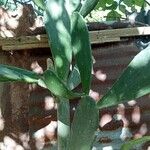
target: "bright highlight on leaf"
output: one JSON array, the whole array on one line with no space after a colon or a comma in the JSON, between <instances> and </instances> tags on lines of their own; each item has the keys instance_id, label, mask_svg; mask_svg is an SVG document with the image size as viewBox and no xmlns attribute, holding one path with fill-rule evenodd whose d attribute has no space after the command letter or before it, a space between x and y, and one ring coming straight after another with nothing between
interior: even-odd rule
<instances>
[{"instance_id":1,"label":"bright highlight on leaf","mask_svg":"<svg viewBox=\"0 0 150 150\"><path fill-rule=\"evenodd\" d=\"M71 34L70 32L71 28L70 19L67 11L65 7L65 3L63 1L61 2L57 0L48 0L46 4L46 10L44 16L46 30L49 38L49 42L51 49L54 62L54 67L56 71L56 72L61 79L66 80L67 76L68 76L70 64L72 60L72 53L71 38Z\"/></svg>"},{"instance_id":2,"label":"bright highlight on leaf","mask_svg":"<svg viewBox=\"0 0 150 150\"><path fill-rule=\"evenodd\" d=\"M34 72L19 68L6 65L0 65L0 82L4 82L17 81L32 83L38 83L39 78L40 80L40 75L39 75L35 73Z\"/></svg>"},{"instance_id":3,"label":"bright highlight on leaf","mask_svg":"<svg viewBox=\"0 0 150 150\"><path fill-rule=\"evenodd\" d=\"M115 83L112 87L97 104L98 108L102 108L107 107L118 104L124 102L134 99L138 98L147 94L150 93L150 52L150 46L135 56L135 57L128 66L120 77Z\"/></svg>"},{"instance_id":4,"label":"bright highlight on leaf","mask_svg":"<svg viewBox=\"0 0 150 150\"><path fill-rule=\"evenodd\" d=\"M83 19L83 18L80 14L76 12L75 14L74 12L71 18L72 18L72 38L73 52L75 56L75 60L80 72L81 79L83 90L86 94L88 94L90 89L91 79L92 61L92 56L90 43L89 38L88 30L86 24ZM79 35L81 36L78 36Z\"/></svg>"},{"instance_id":5,"label":"bright highlight on leaf","mask_svg":"<svg viewBox=\"0 0 150 150\"><path fill-rule=\"evenodd\" d=\"M69 8L71 12L72 14L72 12L80 10L81 6L82 6L81 1L82 0L69 0Z\"/></svg>"}]
</instances>

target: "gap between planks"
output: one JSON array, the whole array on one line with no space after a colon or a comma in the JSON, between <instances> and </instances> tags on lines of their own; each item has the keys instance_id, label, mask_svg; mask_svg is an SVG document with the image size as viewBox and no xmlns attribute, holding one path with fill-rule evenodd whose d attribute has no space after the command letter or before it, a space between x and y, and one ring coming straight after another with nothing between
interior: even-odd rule
<instances>
[{"instance_id":1,"label":"gap between planks","mask_svg":"<svg viewBox=\"0 0 150 150\"><path fill-rule=\"evenodd\" d=\"M103 30L93 31L89 31L90 40L91 44L97 44L113 42L121 41L121 38L126 37L143 36L150 35L150 27L135 27L133 28L113 29ZM45 34L43 35L31 36L27 36L4 38L0 38L0 45L4 51L17 50L31 49L38 48L47 48L49 47L47 35Z\"/></svg>"}]
</instances>

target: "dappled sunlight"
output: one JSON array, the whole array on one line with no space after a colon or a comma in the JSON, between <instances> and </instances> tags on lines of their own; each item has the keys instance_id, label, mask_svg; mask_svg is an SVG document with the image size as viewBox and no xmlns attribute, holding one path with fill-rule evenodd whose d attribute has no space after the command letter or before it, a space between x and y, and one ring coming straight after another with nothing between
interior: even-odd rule
<instances>
[{"instance_id":1,"label":"dappled sunlight","mask_svg":"<svg viewBox=\"0 0 150 150\"><path fill-rule=\"evenodd\" d=\"M148 131L147 124L143 123L145 124L142 124L139 130L139 132L143 137L147 132Z\"/></svg>"},{"instance_id":2,"label":"dappled sunlight","mask_svg":"<svg viewBox=\"0 0 150 150\"><path fill-rule=\"evenodd\" d=\"M130 100L132 101L127 102L129 106L133 106L137 104L138 103L134 100Z\"/></svg>"},{"instance_id":3,"label":"dappled sunlight","mask_svg":"<svg viewBox=\"0 0 150 150\"><path fill-rule=\"evenodd\" d=\"M105 148L112 147L112 149L114 149L118 146L121 145L128 140L133 139L140 138L146 135L149 135L149 129L148 131L149 126L148 119L144 118L148 115L142 111L148 112L143 107L143 105L140 105L140 101L137 101L133 100L123 104L119 104L118 106L113 108L109 110L108 108L105 110L101 110L102 116L101 114L100 119L99 126L100 132L97 132L97 141L95 145L95 147L99 148L100 146L102 149Z\"/></svg>"},{"instance_id":4,"label":"dappled sunlight","mask_svg":"<svg viewBox=\"0 0 150 150\"><path fill-rule=\"evenodd\" d=\"M0 118L0 131L2 131L4 129L5 123L4 119L1 117Z\"/></svg>"},{"instance_id":5,"label":"dappled sunlight","mask_svg":"<svg viewBox=\"0 0 150 150\"><path fill-rule=\"evenodd\" d=\"M40 42L41 38L41 35L37 35L36 37Z\"/></svg>"},{"instance_id":6,"label":"dappled sunlight","mask_svg":"<svg viewBox=\"0 0 150 150\"><path fill-rule=\"evenodd\" d=\"M121 117L121 119L123 122L124 127L128 127L129 123L129 122L125 115L125 108L124 104L119 104L117 109L118 111L118 113Z\"/></svg>"},{"instance_id":7,"label":"dappled sunlight","mask_svg":"<svg viewBox=\"0 0 150 150\"><path fill-rule=\"evenodd\" d=\"M0 27L0 36L4 38L9 37L14 37L14 33L13 32L8 30L4 27Z\"/></svg>"},{"instance_id":8,"label":"dappled sunlight","mask_svg":"<svg viewBox=\"0 0 150 150\"><path fill-rule=\"evenodd\" d=\"M39 74L42 74L43 73L43 69L42 68L38 63L39 62L36 61L32 62L31 67L31 69L35 72Z\"/></svg>"},{"instance_id":9,"label":"dappled sunlight","mask_svg":"<svg viewBox=\"0 0 150 150\"><path fill-rule=\"evenodd\" d=\"M63 61L61 57L60 56L56 56L55 60L56 64L59 68L63 67Z\"/></svg>"},{"instance_id":10,"label":"dappled sunlight","mask_svg":"<svg viewBox=\"0 0 150 150\"><path fill-rule=\"evenodd\" d=\"M38 131L34 133L35 143L36 148L39 149L43 149L43 148L45 144L45 140L44 136L45 138L44 129L41 129L39 130Z\"/></svg>"},{"instance_id":11,"label":"dappled sunlight","mask_svg":"<svg viewBox=\"0 0 150 150\"><path fill-rule=\"evenodd\" d=\"M35 18L35 21L32 27L29 28L33 31L37 29L35 28L40 28L44 26L43 19L43 17L41 16L37 16L37 18ZM38 37L40 37L40 35L35 36ZM36 38L39 39L40 41L40 38Z\"/></svg>"},{"instance_id":12,"label":"dappled sunlight","mask_svg":"<svg viewBox=\"0 0 150 150\"><path fill-rule=\"evenodd\" d=\"M146 124L144 122L140 127L139 131L134 135L134 138L140 138L145 135L146 135L147 131L148 133L148 128Z\"/></svg>"},{"instance_id":13,"label":"dappled sunlight","mask_svg":"<svg viewBox=\"0 0 150 150\"><path fill-rule=\"evenodd\" d=\"M19 4L15 10L11 10L5 9L2 7L0 7L0 36L4 38L10 37L14 37L26 35L34 35L38 33L45 33L45 31L43 29L44 25L43 21L43 17L41 16L36 16L34 9L31 4L21 4L20 6Z\"/></svg>"},{"instance_id":14,"label":"dappled sunlight","mask_svg":"<svg viewBox=\"0 0 150 150\"><path fill-rule=\"evenodd\" d=\"M100 96L98 92L94 91L91 89L90 88L89 96L91 96L94 100L98 101L100 98Z\"/></svg>"},{"instance_id":15,"label":"dappled sunlight","mask_svg":"<svg viewBox=\"0 0 150 150\"><path fill-rule=\"evenodd\" d=\"M139 106L135 106L133 109L131 116L132 117L132 121L137 124L140 122L141 116L140 107Z\"/></svg>"},{"instance_id":16,"label":"dappled sunlight","mask_svg":"<svg viewBox=\"0 0 150 150\"><path fill-rule=\"evenodd\" d=\"M56 20L60 17L61 17L61 16L63 12L61 4L57 4L59 3L54 1L50 3L47 3L51 5L47 5L48 9L50 12L52 18ZM55 10L55 11L54 12L54 10Z\"/></svg>"},{"instance_id":17,"label":"dappled sunlight","mask_svg":"<svg viewBox=\"0 0 150 150\"><path fill-rule=\"evenodd\" d=\"M99 80L104 82L107 78L107 76L105 72L104 74L102 70L99 70L95 72L95 77Z\"/></svg>"},{"instance_id":18,"label":"dappled sunlight","mask_svg":"<svg viewBox=\"0 0 150 150\"><path fill-rule=\"evenodd\" d=\"M5 136L2 143L1 141L0 144L0 149L3 150L25 150L25 147L24 147L16 142L14 139L8 136Z\"/></svg>"},{"instance_id":19,"label":"dappled sunlight","mask_svg":"<svg viewBox=\"0 0 150 150\"><path fill-rule=\"evenodd\" d=\"M42 149L45 145L46 143L45 138L47 138L50 142L55 143L54 141L56 140L55 138L56 134L55 136L56 133L57 123L56 121L51 121L51 123L44 127L45 128L40 129L34 133L35 143L37 149Z\"/></svg>"},{"instance_id":20,"label":"dappled sunlight","mask_svg":"<svg viewBox=\"0 0 150 150\"><path fill-rule=\"evenodd\" d=\"M126 139L131 139L133 135L132 134L129 128L127 127L123 127L121 131L120 139L123 141L128 140Z\"/></svg>"},{"instance_id":21,"label":"dappled sunlight","mask_svg":"<svg viewBox=\"0 0 150 150\"><path fill-rule=\"evenodd\" d=\"M30 138L29 133L20 133L19 136L20 141L21 141L24 148L29 149L30 149L29 142Z\"/></svg>"},{"instance_id":22,"label":"dappled sunlight","mask_svg":"<svg viewBox=\"0 0 150 150\"><path fill-rule=\"evenodd\" d=\"M112 116L109 114L104 114L100 119L99 125L101 126L99 127L102 127L108 123L112 121Z\"/></svg>"},{"instance_id":23,"label":"dappled sunlight","mask_svg":"<svg viewBox=\"0 0 150 150\"><path fill-rule=\"evenodd\" d=\"M45 145L50 145L57 142L57 137L56 133L57 127L57 113L56 115L57 104L53 97L51 96L49 91L46 89L38 87L35 83L31 85L29 85L30 93L28 93L28 97L25 97L25 102L29 97L29 115L27 114L28 121L27 133L16 133L18 134L11 133L10 137L7 130L12 127L7 127L9 124L7 126L4 118L0 116L0 131L5 131L1 141L0 142L0 149L3 150L9 149L12 150L20 150L31 149L30 145L36 146L33 149L44 149ZM124 104L120 104L116 107L110 108L105 108L100 115L99 127L98 131L97 140L101 145L103 150L113 150L117 144L121 144L128 139L141 137L147 134L149 128L147 122L142 121L142 112L141 107L134 99ZM56 2L52 2L48 7L52 15L47 17L52 18L55 20L58 19L57 23L52 23L52 27L54 35L58 41L53 40L52 44L56 42L56 48L54 45L54 51L58 47L58 52L55 56L54 61L57 66L56 70L60 68L64 69L67 65L66 61L70 61L71 57L69 51L72 51L67 47L69 47L70 41L67 40L70 39L69 31L70 33L70 23L63 22L60 17L67 17L64 15L66 12L62 10L62 4L56 0ZM104 52L103 48L96 56L104 63L99 67L100 62L96 61L93 56L93 63L99 63L97 69L93 68L92 73L97 80L94 84L95 88L92 87L89 93L90 96L96 101L100 100L105 91L104 90L109 88L112 83L113 83L122 67L127 62L122 62L122 64L120 64L111 58L110 61L106 54L106 50L104 57L102 56L99 58L98 54ZM0 36L5 37L12 37L21 34L24 28L16 31L19 26L23 27L24 23L20 24L20 19L23 14L23 7L19 10L21 15L20 15L15 12L6 12L5 17L10 17L6 23L3 17L1 22L3 26L1 26ZM43 68L39 65L42 64L46 68L45 61L48 56L40 48L40 53L36 54L37 61L33 61L28 67L38 74L43 74ZM30 31L34 31L38 27L43 26L43 18L41 17L37 18L34 23L31 16L29 23L28 21ZM73 102L73 106L71 103L71 119L76 109L78 101ZM62 128L61 137L64 137L68 134L64 127L64 123L59 121ZM21 116L16 122L24 122L25 119ZM14 128L13 130L21 130L15 124L13 124ZM39 34L35 37L40 41L42 37ZM10 31L5 25L5 23L12 29ZM63 52L61 56L57 56L61 52ZM53 68L51 66L47 65L47 68ZM109 58L115 56L110 54ZM45 59L42 63L39 61ZM21 103L19 100L15 103ZM119 58L119 62L121 59L124 60L125 59ZM44 55L40 56L41 52ZM24 111L23 107L20 108ZM51 25L51 22L47 25ZM116 140L119 143L115 143ZM19 88L15 91L16 93ZM111 63L114 61L116 63ZM58 42L60 45L57 45ZM121 66L119 69L119 65ZM22 91L25 92L26 90ZM0 11L1 14L1 8Z\"/></svg>"},{"instance_id":24,"label":"dappled sunlight","mask_svg":"<svg viewBox=\"0 0 150 150\"><path fill-rule=\"evenodd\" d=\"M39 74L42 74L43 73L43 69L39 64L37 61L33 61L31 64L30 69L31 67L31 70ZM34 84L30 84L29 87L30 92L31 91L35 90L38 86L39 85L32 83Z\"/></svg>"},{"instance_id":25,"label":"dappled sunlight","mask_svg":"<svg viewBox=\"0 0 150 150\"><path fill-rule=\"evenodd\" d=\"M55 121L51 121L51 123L44 128L45 132L45 136L50 140L53 140L54 139L57 126L57 122Z\"/></svg>"},{"instance_id":26,"label":"dappled sunlight","mask_svg":"<svg viewBox=\"0 0 150 150\"><path fill-rule=\"evenodd\" d=\"M96 62L96 61L93 55L92 56L92 61L93 65L92 63L92 69L91 74L94 75L95 73L94 69L94 65Z\"/></svg>"},{"instance_id":27,"label":"dappled sunlight","mask_svg":"<svg viewBox=\"0 0 150 150\"><path fill-rule=\"evenodd\" d=\"M55 108L55 101L53 97L47 96L46 95L44 102L45 100L45 108L46 112L47 110L51 110Z\"/></svg>"},{"instance_id":28,"label":"dappled sunlight","mask_svg":"<svg viewBox=\"0 0 150 150\"><path fill-rule=\"evenodd\" d=\"M29 90L32 91L36 89L37 88L37 84L29 84Z\"/></svg>"},{"instance_id":29,"label":"dappled sunlight","mask_svg":"<svg viewBox=\"0 0 150 150\"><path fill-rule=\"evenodd\" d=\"M3 131L5 126L5 121L3 117L1 107L0 110L0 131ZM1 105L1 104L0 103L0 105Z\"/></svg>"}]
</instances>

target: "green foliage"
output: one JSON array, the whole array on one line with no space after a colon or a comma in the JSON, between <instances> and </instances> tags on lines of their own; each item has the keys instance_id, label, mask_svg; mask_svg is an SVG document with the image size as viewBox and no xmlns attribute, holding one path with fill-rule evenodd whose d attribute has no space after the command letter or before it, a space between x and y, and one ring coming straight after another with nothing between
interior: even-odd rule
<instances>
[{"instance_id":1,"label":"green foliage","mask_svg":"<svg viewBox=\"0 0 150 150\"><path fill-rule=\"evenodd\" d=\"M71 25L69 16L64 4L65 4L63 0L62 2L55 0L51 0L47 2L46 7L46 11L44 15L45 21L45 25L47 33L49 38L49 42L51 47L52 54L54 62L55 69L59 77L65 80L66 80L67 76L68 76L70 64L72 60L72 56L71 37Z\"/></svg>"},{"instance_id":2,"label":"green foliage","mask_svg":"<svg viewBox=\"0 0 150 150\"><path fill-rule=\"evenodd\" d=\"M34 73L34 72L19 68L11 66L6 65L2 65L1 63L0 68L0 82L4 82L17 81L31 83L38 83L38 82L40 78L40 76L38 74Z\"/></svg>"},{"instance_id":3,"label":"green foliage","mask_svg":"<svg viewBox=\"0 0 150 150\"><path fill-rule=\"evenodd\" d=\"M81 99L76 111L74 117L72 125L71 130L70 150L91 150L92 142L93 144L94 134L98 126L98 109L96 108L96 104L94 100L91 97L87 96Z\"/></svg>"},{"instance_id":4,"label":"green foliage","mask_svg":"<svg viewBox=\"0 0 150 150\"><path fill-rule=\"evenodd\" d=\"M70 99L77 98L77 97L81 97L83 95L76 93L74 93L68 89L58 76L51 70L48 70L44 72L43 76L43 80L45 83L48 89L55 95L59 97Z\"/></svg>"},{"instance_id":5,"label":"green foliage","mask_svg":"<svg viewBox=\"0 0 150 150\"><path fill-rule=\"evenodd\" d=\"M147 4L148 3L144 0L118 0L120 1L114 0L100 0L95 8L97 10L103 10L103 11L107 10L109 11L106 17L106 20L117 20L122 19L128 15L134 12L138 12L139 10L139 8L144 8ZM127 17L126 19L128 19Z\"/></svg>"},{"instance_id":6,"label":"green foliage","mask_svg":"<svg viewBox=\"0 0 150 150\"><path fill-rule=\"evenodd\" d=\"M107 14L106 20L109 21L119 20L121 16L117 11L113 10L111 11Z\"/></svg>"},{"instance_id":7,"label":"green foliage","mask_svg":"<svg viewBox=\"0 0 150 150\"><path fill-rule=\"evenodd\" d=\"M68 78L68 80L67 84L70 90L71 89L72 90L78 86L81 82L80 74L78 69L76 65L75 65Z\"/></svg>"},{"instance_id":8,"label":"green foliage","mask_svg":"<svg viewBox=\"0 0 150 150\"><path fill-rule=\"evenodd\" d=\"M4 1L2 0L0 0L0 6L4 5Z\"/></svg>"},{"instance_id":9,"label":"green foliage","mask_svg":"<svg viewBox=\"0 0 150 150\"><path fill-rule=\"evenodd\" d=\"M81 0L70 0L70 4L69 8L71 9L71 12L78 11L79 11L82 5L81 2Z\"/></svg>"},{"instance_id":10,"label":"green foliage","mask_svg":"<svg viewBox=\"0 0 150 150\"><path fill-rule=\"evenodd\" d=\"M138 98L147 94L150 93L150 81L149 83L150 77L150 70L149 72L150 64L150 46L135 56L135 57L128 66L120 77L112 87L97 104L98 107L100 108L107 107L121 103L127 101Z\"/></svg>"},{"instance_id":11,"label":"green foliage","mask_svg":"<svg viewBox=\"0 0 150 150\"><path fill-rule=\"evenodd\" d=\"M45 8L44 0L33 0L36 5L40 8L44 10Z\"/></svg>"},{"instance_id":12,"label":"green foliage","mask_svg":"<svg viewBox=\"0 0 150 150\"><path fill-rule=\"evenodd\" d=\"M91 77L92 63L92 59L91 48L89 39L88 30L86 25L82 17L79 13L73 13L72 17L72 40L73 50L75 57L76 62L79 69L80 74L81 78L82 85L83 87L83 91L87 94L88 94L90 87Z\"/></svg>"},{"instance_id":13,"label":"green foliage","mask_svg":"<svg viewBox=\"0 0 150 150\"><path fill-rule=\"evenodd\" d=\"M34 0L37 6L44 10L44 20L54 63L53 68L49 67L41 76L31 71L5 65L0 65L0 82L17 81L31 83L36 83L41 86L47 88L51 93L55 95L56 102L58 103L58 149L63 150L91 150L95 132L98 126L98 111L102 108L111 106L137 98L149 93L150 93L150 73L149 69L150 65L150 49L149 47L138 54L132 61L120 77L112 87L104 96L101 100L96 103L92 98L88 96L91 82L92 58L91 48L87 26L83 17L87 16L94 8L97 3L97 10L100 6L104 10L110 10L107 16L107 20L115 20L121 17L117 10L118 6L121 12L126 12L126 5L133 8L137 5L143 8L144 4L143 0L134 1L124 0L117 2L113 0L101 0L98 4L98 0L85 0L82 6L80 0L69 1L69 5L65 0L48 0L47 2L40 0ZM70 126L70 116L69 99L80 98L79 104L75 112L72 124ZM135 140L130 142L122 147L124 149L128 148L132 145L149 140L149 136L143 139ZM78 86L82 82L82 88L83 94L76 93L71 91ZM70 66L74 66L73 70L70 70ZM71 60L73 56L74 61Z\"/></svg>"},{"instance_id":14,"label":"green foliage","mask_svg":"<svg viewBox=\"0 0 150 150\"><path fill-rule=\"evenodd\" d=\"M136 146L140 144L140 145L148 141L150 141L150 136L144 136L144 137L137 139L132 140L122 145L121 150L131 150Z\"/></svg>"},{"instance_id":15,"label":"green foliage","mask_svg":"<svg viewBox=\"0 0 150 150\"><path fill-rule=\"evenodd\" d=\"M85 17L94 9L97 4L99 0L85 0L85 1L80 10L80 14L84 17Z\"/></svg>"}]
</instances>

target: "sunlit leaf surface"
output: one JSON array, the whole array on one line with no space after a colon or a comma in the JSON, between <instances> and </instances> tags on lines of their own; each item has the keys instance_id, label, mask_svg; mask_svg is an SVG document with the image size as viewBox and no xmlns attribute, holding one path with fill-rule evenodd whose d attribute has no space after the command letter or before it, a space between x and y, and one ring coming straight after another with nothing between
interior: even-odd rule
<instances>
[{"instance_id":1,"label":"sunlit leaf surface","mask_svg":"<svg viewBox=\"0 0 150 150\"><path fill-rule=\"evenodd\" d=\"M70 19L66 9L65 6L64 0L48 0L46 6L46 11L44 17L46 30L49 38L50 47L51 49L54 61L55 68L58 75L60 77L63 79L66 79L69 71L70 63L72 59L72 49L71 45L70 28L71 28L70 23Z\"/></svg>"},{"instance_id":2,"label":"sunlit leaf surface","mask_svg":"<svg viewBox=\"0 0 150 150\"><path fill-rule=\"evenodd\" d=\"M124 71L120 77L115 83L112 87L97 104L98 108L108 107L114 105L124 102L134 99L138 98L147 94L150 93L150 46L135 56L135 57Z\"/></svg>"},{"instance_id":3,"label":"sunlit leaf surface","mask_svg":"<svg viewBox=\"0 0 150 150\"><path fill-rule=\"evenodd\" d=\"M35 73L34 72L19 68L6 65L0 65L0 82L5 82L14 81L18 81L32 83L37 83L40 78L40 75L39 75Z\"/></svg>"},{"instance_id":4,"label":"sunlit leaf surface","mask_svg":"<svg viewBox=\"0 0 150 150\"><path fill-rule=\"evenodd\" d=\"M71 129L71 135L70 146L70 150L91 150L92 143L94 138L94 134L98 126L98 108L97 110L95 101L90 97L88 96L81 98L79 105L76 110L73 121Z\"/></svg>"},{"instance_id":5,"label":"sunlit leaf surface","mask_svg":"<svg viewBox=\"0 0 150 150\"><path fill-rule=\"evenodd\" d=\"M92 61L91 47L90 44L88 30L86 24L83 19L81 15L78 13L73 13L72 18L72 39L73 51L75 56L75 60L79 69L80 74L81 78L82 85L83 87L83 91L86 93L88 93L90 88L91 79Z\"/></svg>"}]
</instances>

